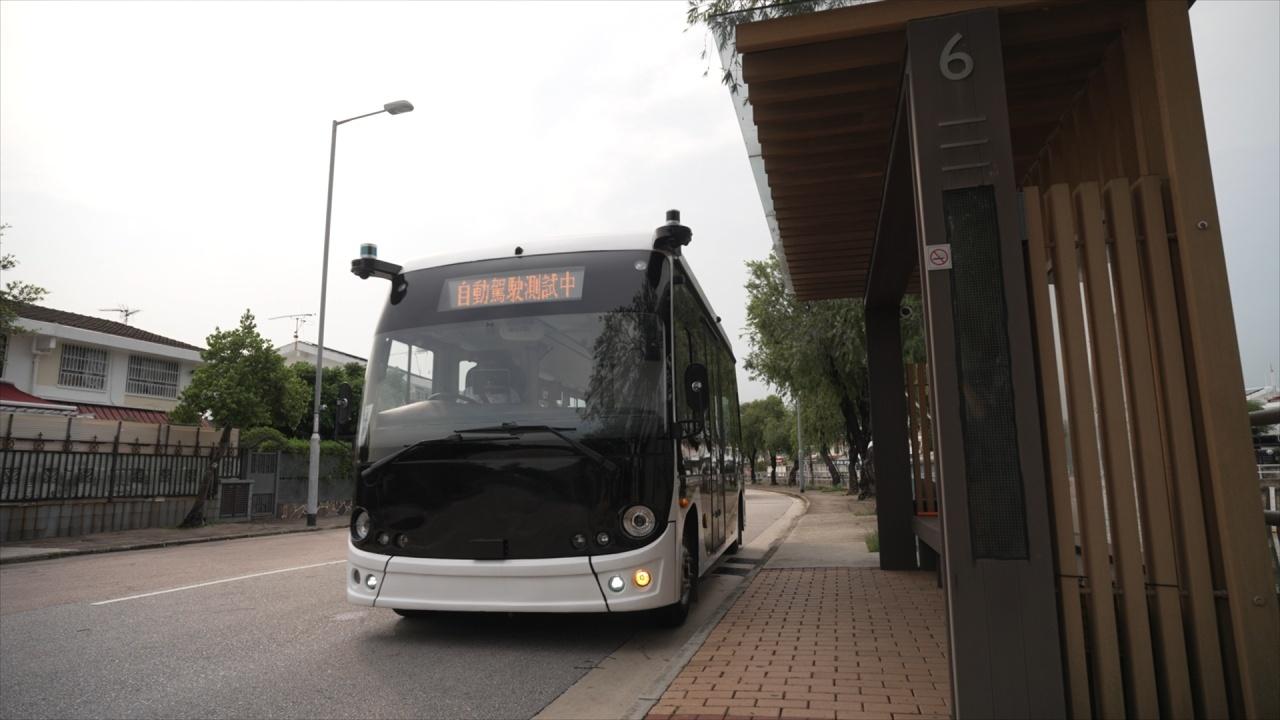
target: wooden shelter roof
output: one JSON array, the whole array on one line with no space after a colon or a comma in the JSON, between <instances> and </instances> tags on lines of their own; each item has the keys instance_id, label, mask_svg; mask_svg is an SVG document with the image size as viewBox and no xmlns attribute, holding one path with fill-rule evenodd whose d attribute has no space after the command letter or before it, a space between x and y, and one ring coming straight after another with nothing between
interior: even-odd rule
<instances>
[{"instance_id":1,"label":"wooden shelter roof","mask_svg":"<svg viewBox=\"0 0 1280 720\"><path fill-rule=\"evenodd\" d=\"M753 158L761 197L793 290L801 300L864 296L880 216L906 53L906 25L911 20L987 8L999 9L1012 142L1017 178L1024 177L1110 47L1116 43L1127 17L1141 7L1129 1L1104 4L1059 0L887 0L810 14L738 24L735 45L740 55L749 108L740 113L749 148L758 140L759 158ZM918 292L918 279L913 271L907 292Z\"/></svg>"}]
</instances>

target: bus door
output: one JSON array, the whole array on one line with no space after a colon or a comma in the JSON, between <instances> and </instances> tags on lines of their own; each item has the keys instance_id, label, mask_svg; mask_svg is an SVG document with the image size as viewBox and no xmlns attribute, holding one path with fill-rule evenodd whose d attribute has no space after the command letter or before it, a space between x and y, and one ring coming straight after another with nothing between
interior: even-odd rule
<instances>
[{"instance_id":1,"label":"bus door","mask_svg":"<svg viewBox=\"0 0 1280 720\"><path fill-rule=\"evenodd\" d=\"M726 536L725 522L726 518L725 497L726 488L725 469L725 421L723 404L720 400L725 393L724 358L715 334L710 335L708 344L707 363L711 384L709 408L707 420L707 432L711 439L709 444L713 453L711 475L711 547L716 548L723 544Z\"/></svg>"}]
</instances>

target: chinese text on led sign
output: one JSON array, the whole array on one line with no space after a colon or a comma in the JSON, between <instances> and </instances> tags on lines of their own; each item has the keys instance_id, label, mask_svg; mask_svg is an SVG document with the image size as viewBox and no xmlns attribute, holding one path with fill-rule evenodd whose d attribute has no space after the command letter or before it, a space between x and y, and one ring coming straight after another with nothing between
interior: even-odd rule
<instances>
[{"instance_id":1,"label":"chinese text on led sign","mask_svg":"<svg viewBox=\"0 0 1280 720\"><path fill-rule=\"evenodd\" d=\"M497 273L452 279L448 279L445 284L442 306L445 310L582 299L585 269L581 267L569 267L520 272Z\"/></svg>"}]
</instances>

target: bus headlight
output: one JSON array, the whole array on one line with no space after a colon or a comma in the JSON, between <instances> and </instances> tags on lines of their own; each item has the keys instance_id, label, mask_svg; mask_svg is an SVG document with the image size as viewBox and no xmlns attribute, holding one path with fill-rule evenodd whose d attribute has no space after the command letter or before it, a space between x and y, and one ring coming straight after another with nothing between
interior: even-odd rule
<instances>
[{"instance_id":1,"label":"bus headlight","mask_svg":"<svg viewBox=\"0 0 1280 720\"><path fill-rule=\"evenodd\" d=\"M637 539L645 538L653 533L656 526L656 520L653 511L641 504L630 508L624 512L622 526L624 531L631 537Z\"/></svg>"},{"instance_id":2,"label":"bus headlight","mask_svg":"<svg viewBox=\"0 0 1280 720\"><path fill-rule=\"evenodd\" d=\"M353 537L357 542L364 541L369 535L371 528L371 519L369 513L362 509L357 509L352 517L351 532Z\"/></svg>"}]
</instances>

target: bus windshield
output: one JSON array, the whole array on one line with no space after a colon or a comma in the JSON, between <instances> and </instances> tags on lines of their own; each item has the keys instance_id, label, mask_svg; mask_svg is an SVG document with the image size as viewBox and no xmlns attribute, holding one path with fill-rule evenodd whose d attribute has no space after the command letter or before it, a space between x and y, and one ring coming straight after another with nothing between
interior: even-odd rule
<instances>
[{"instance_id":1,"label":"bus windshield","mask_svg":"<svg viewBox=\"0 0 1280 720\"><path fill-rule=\"evenodd\" d=\"M397 329L376 336L364 396L359 435L365 461L372 462L408 445L484 428L499 428L504 424L545 426L582 438L650 437L665 430L664 342L661 322L655 313L614 311L501 317Z\"/></svg>"}]
</instances>

